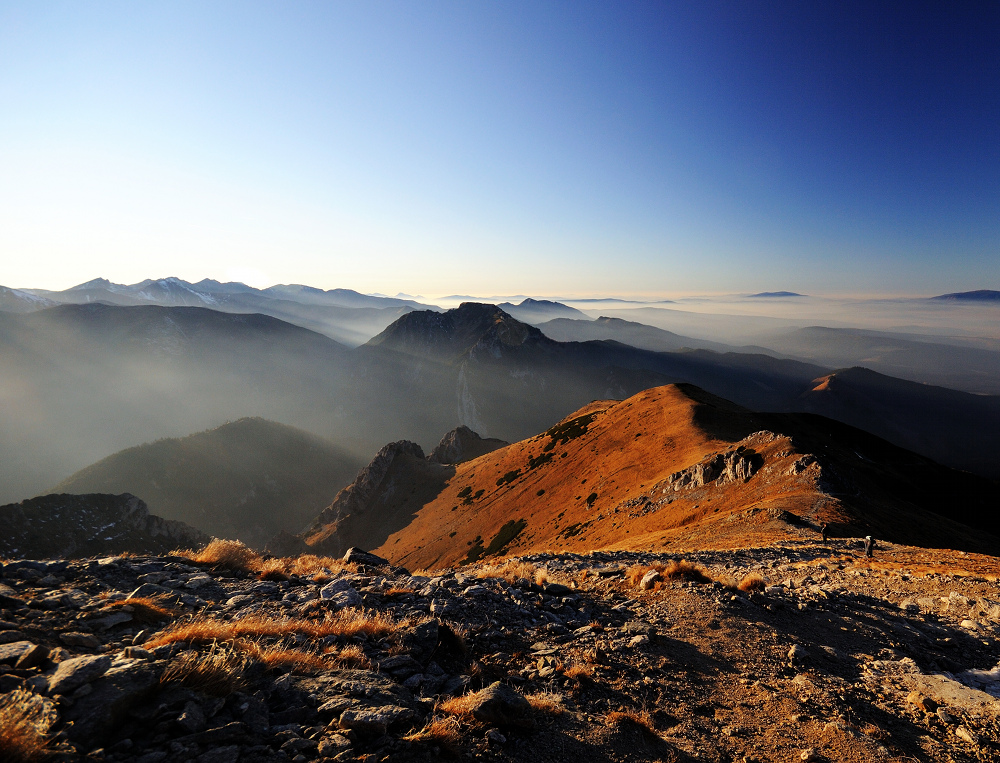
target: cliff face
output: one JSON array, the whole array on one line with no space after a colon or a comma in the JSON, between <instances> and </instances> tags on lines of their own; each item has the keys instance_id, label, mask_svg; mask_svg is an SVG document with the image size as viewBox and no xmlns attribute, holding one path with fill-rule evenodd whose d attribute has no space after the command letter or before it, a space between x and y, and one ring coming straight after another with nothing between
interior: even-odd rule
<instances>
[{"instance_id":1,"label":"cliff face","mask_svg":"<svg viewBox=\"0 0 1000 763\"><path fill-rule=\"evenodd\" d=\"M485 454L506 446L511 443L495 438L482 438L474 431L468 427L463 425L447 433L435 448L428 458L430 462L445 464L456 464L471 460Z\"/></svg>"},{"instance_id":2,"label":"cliff face","mask_svg":"<svg viewBox=\"0 0 1000 763\"><path fill-rule=\"evenodd\" d=\"M94 494L79 495L63 494L47 495L0 507L0 523L5 528L0 543L0 556L7 558L77 558L96 555L126 553L159 553L202 545L209 540L208 536L181 522L167 520L149 513L145 502L128 493L120 495Z\"/></svg>"}]
</instances>

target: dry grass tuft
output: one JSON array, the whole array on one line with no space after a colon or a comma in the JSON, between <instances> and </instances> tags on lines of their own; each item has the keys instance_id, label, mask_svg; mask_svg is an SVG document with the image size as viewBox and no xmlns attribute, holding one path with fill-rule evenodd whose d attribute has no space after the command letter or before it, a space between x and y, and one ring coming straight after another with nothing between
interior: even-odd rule
<instances>
[{"instance_id":1,"label":"dry grass tuft","mask_svg":"<svg viewBox=\"0 0 1000 763\"><path fill-rule=\"evenodd\" d=\"M239 640L232 643L232 647L254 662L259 662L269 669L280 668L289 668L295 673L311 673L329 669L331 665L329 661L318 655L278 645L262 645L255 642L244 640Z\"/></svg>"},{"instance_id":2,"label":"dry grass tuft","mask_svg":"<svg viewBox=\"0 0 1000 763\"><path fill-rule=\"evenodd\" d=\"M195 618L169 627L156 635L144 646L150 648L174 642L202 643L219 642L232 642L242 638L255 638L269 637L284 638L300 634L312 638L320 638L332 635L347 637L362 635L373 638L383 637L395 631L398 626L390 614L353 609L342 609L322 620L292 619L276 619L261 615L254 615L232 621L213 618Z\"/></svg>"},{"instance_id":3,"label":"dry grass tuft","mask_svg":"<svg viewBox=\"0 0 1000 763\"><path fill-rule=\"evenodd\" d=\"M744 592L759 591L763 591L766 585L763 576L758 573L750 573L741 580L737 586L739 590Z\"/></svg>"},{"instance_id":4,"label":"dry grass tuft","mask_svg":"<svg viewBox=\"0 0 1000 763\"><path fill-rule=\"evenodd\" d=\"M670 561L660 572L661 576L667 579L679 579L692 582L705 583L711 582L712 579L707 569L702 565L689 562L684 559Z\"/></svg>"},{"instance_id":5,"label":"dry grass tuft","mask_svg":"<svg viewBox=\"0 0 1000 763\"><path fill-rule=\"evenodd\" d=\"M564 676L581 684L591 679L593 675L593 670L592 666L585 664L577 663L566 668L561 672Z\"/></svg>"},{"instance_id":6,"label":"dry grass tuft","mask_svg":"<svg viewBox=\"0 0 1000 763\"><path fill-rule=\"evenodd\" d=\"M179 684L188 688L214 696L224 697L242 689L246 684L244 676L248 662L246 656L230 647L213 644L212 648L206 655L188 651L177 656L165 669L160 680L160 684Z\"/></svg>"},{"instance_id":7,"label":"dry grass tuft","mask_svg":"<svg viewBox=\"0 0 1000 763\"><path fill-rule=\"evenodd\" d=\"M129 599L121 599L110 602L106 605L106 609L117 608L126 609L131 615L136 623L143 624L149 624L172 619L177 616L177 611L168 605L166 597L137 597Z\"/></svg>"},{"instance_id":8,"label":"dry grass tuft","mask_svg":"<svg viewBox=\"0 0 1000 763\"><path fill-rule=\"evenodd\" d=\"M472 708L476 706L481 692L475 692L447 699L438 704L438 709L442 712L459 717L472 718Z\"/></svg>"},{"instance_id":9,"label":"dry grass tuft","mask_svg":"<svg viewBox=\"0 0 1000 763\"><path fill-rule=\"evenodd\" d=\"M239 541L214 539L199 551L182 551L177 554L193 561L204 564L209 564L222 568L240 571L258 570L261 565L261 556Z\"/></svg>"},{"instance_id":10,"label":"dry grass tuft","mask_svg":"<svg viewBox=\"0 0 1000 763\"><path fill-rule=\"evenodd\" d=\"M479 578L501 578L512 584L520 580L534 580L539 571L533 564L515 559L511 559L501 564L484 566L475 574Z\"/></svg>"},{"instance_id":11,"label":"dry grass tuft","mask_svg":"<svg viewBox=\"0 0 1000 763\"><path fill-rule=\"evenodd\" d=\"M631 727L641 732L643 736L651 739L660 740L660 736L656 731L652 719L648 713L644 711L640 712L635 710L626 710L622 711L615 711L608 713L605 719L607 725L611 727Z\"/></svg>"},{"instance_id":12,"label":"dry grass tuft","mask_svg":"<svg viewBox=\"0 0 1000 763\"><path fill-rule=\"evenodd\" d=\"M44 730L48 725L43 716L44 712L43 706L34 695L25 691L17 690L0 698L0 760L16 763L33 763L44 759L48 752L48 738Z\"/></svg>"},{"instance_id":13,"label":"dry grass tuft","mask_svg":"<svg viewBox=\"0 0 1000 763\"><path fill-rule=\"evenodd\" d=\"M552 716L560 715L566 712L562 703L563 699L562 695L556 693L543 691L531 694L525 695L525 699L528 701L534 712Z\"/></svg>"},{"instance_id":14,"label":"dry grass tuft","mask_svg":"<svg viewBox=\"0 0 1000 763\"><path fill-rule=\"evenodd\" d=\"M342 647L333 657L333 662L337 667L346 668L371 669L372 665L361 646L355 644Z\"/></svg>"},{"instance_id":15,"label":"dry grass tuft","mask_svg":"<svg viewBox=\"0 0 1000 763\"><path fill-rule=\"evenodd\" d=\"M544 586L548 581L548 572L543 568L539 568L535 573L535 581L536 585L540 586Z\"/></svg>"},{"instance_id":16,"label":"dry grass tuft","mask_svg":"<svg viewBox=\"0 0 1000 763\"><path fill-rule=\"evenodd\" d=\"M401 738L405 741L437 746L455 755L460 754L462 747L462 739L459 722L454 718L438 718L433 720L421 729Z\"/></svg>"}]
</instances>

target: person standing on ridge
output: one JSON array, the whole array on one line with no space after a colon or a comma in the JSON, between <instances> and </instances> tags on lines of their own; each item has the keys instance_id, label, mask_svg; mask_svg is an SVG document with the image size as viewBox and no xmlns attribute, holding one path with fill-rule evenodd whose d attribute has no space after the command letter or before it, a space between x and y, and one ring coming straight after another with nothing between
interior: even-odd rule
<instances>
[{"instance_id":1,"label":"person standing on ridge","mask_svg":"<svg viewBox=\"0 0 1000 763\"><path fill-rule=\"evenodd\" d=\"M864 543L865 553L866 557L871 558L876 545L876 541L872 538L871 534L865 537L865 545Z\"/></svg>"},{"instance_id":2,"label":"person standing on ridge","mask_svg":"<svg viewBox=\"0 0 1000 763\"><path fill-rule=\"evenodd\" d=\"M824 544L827 542L828 538L829 524L824 522L821 528L822 535L822 539Z\"/></svg>"}]
</instances>

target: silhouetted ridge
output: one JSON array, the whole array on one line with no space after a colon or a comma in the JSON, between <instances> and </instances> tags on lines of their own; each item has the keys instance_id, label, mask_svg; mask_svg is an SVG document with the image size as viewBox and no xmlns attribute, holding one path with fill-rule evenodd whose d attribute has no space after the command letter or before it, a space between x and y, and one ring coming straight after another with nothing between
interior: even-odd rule
<instances>
[{"instance_id":1,"label":"silhouetted ridge","mask_svg":"<svg viewBox=\"0 0 1000 763\"><path fill-rule=\"evenodd\" d=\"M504 348L548 342L540 330L517 320L496 306L489 304L467 302L442 314L432 311L415 311L404 315L368 342L368 346L379 346L411 353L427 353L438 356L454 357L483 350L498 356Z\"/></svg>"},{"instance_id":2,"label":"silhouetted ridge","mask_svg":"<svg viewBox=\"0 0 1000 763\"><path fill-rule=\"evenodd\" d=\"M974 290L974 291L955 293L951 293L938 296L931 298L937 300L960 301L1000 301L1000 291L994 290Z\"/></svg>"}]
</instances>

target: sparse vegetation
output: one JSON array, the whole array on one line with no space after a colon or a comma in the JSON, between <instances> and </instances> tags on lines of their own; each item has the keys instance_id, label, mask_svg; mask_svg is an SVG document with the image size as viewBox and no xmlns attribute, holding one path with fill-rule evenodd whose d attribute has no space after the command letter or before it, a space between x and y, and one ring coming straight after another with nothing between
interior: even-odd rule
<instances>
[{"instance_id":1,"label":"sparse vegetation","mask_svg":"<svg viewBox=\"0 0 1000 763\"><path fill-rule=\"evenodd\" d=\"M230 646L214 644L208 653L184 652L174 658L165 669L160 680L160 684L178 684L209 695L224 697L243 688L245 684L244 674L247 667L247 657Z\"/></svg>"},{"instance_id":2,"label":"sparse vegetation","mask_svg":"<svg viewBox=\"0 0 1000 763\"><path fill-rule=\"evenodd\" d=\"M232 620L198 617L171 626L153 637L145 646L150 649L163 644L178 642L192 643L233 642L242 638L276 637L282 638L301 634L310 638L320 638L332 635L351 637L363 634L372 638L384 637L397 629L398 625L389 613L373 612L349 608L340 610L322 620L292 619L276 619L263 616L250 616Z\"/></svg>"},{"instance_id":3,"label":"sparse vegetation","mask_svg":"<svg viewBox=\"0 0 1000 763\"><path fill-rule=\"evenodd\" d=\"M738 589L745 592L759 591L763 591L765 587L765 581L762 575L758 573L749 573L741 580L737 586Z\"/></svg>"},{"instance_id":4,"label":"sparse vegetation","mask_svg":"<svg viewBox=\"0 0 1000 763\"><path fill-rule=\"evenodd\" d=\"M512 483L517 480L521 473L521 469L516 469L507 472L495 482L498 487L507 484Z\"/></svg>"},{"instance_id":5,"label":"sparse vegetation","mask_svg":"<svg viewBox=\"0 0 1000 763\"><path fill-rule=\"evenodd\" d=\"M219 568L229 569L239 571L247 571L259 569L261 562L261 556L244 544L238 541L214 539L199 551L183 551L178 554L200 564L209 564Z\"/></svg>"},{"instance_id":6,"label":"sparse vegetation","mask_svg":"<svg viewBox=\"0 0 1000 763\"><path fill-rule=\"evenodd\" d=\"M563 703L563 696L553 692L545 691L524 695L526 699L535 713L552 716L561 715L566 712Z\"/></svg>"},{"instance_id":7,"label":"sparse vegetation","mask_svg":"<svg viewBox=\"0 0 1000 763\"><path fill-rule=\"evenodd\" d=\"M135 622L141 624L151 624L174 618L177 614L175 610L167 604L167 600L162 597L136 597L127 599L120 599L107 603L106 608L120 609L130 614Z\"/></svg>"},{"instance_id":8,"label":"sparse vegetation","mask_svg":"<svg viewBox=\"0 0 1000 763\"><path fill-rule=\"evenodd\" d=\"M44 759L48 751L48 738L45 732L44 709L39 697L23 690L16 690L0 698L0 759L9 763L35 763Z\"/></svg>"},{"instance_id":9,"label":"sparse vegetation","mask_svg":"<svg viewBox=\"0 0 1000 763\"><path fill-rule=\"evenodd\" d=\"M462 742L461 726L456 718L434 718L420 730L403 737L404 741L427 744L437 746L455 755L461 752Z\"/></svg>"},{"instance_id":10,"label":"sparse vegetation","mask_svg":"<svg viewBox=\"0 0 1000 763\"><path fill-rule=\"evenodd\" d=\"M530 581L534 579L537 571L535 565L520 560L512 559L499 564L486 566L479 569L475 575L479 578L501 578L512 584L520 580L526 580Z\"/></svg>"},{"instance_id":11,"label":"sparse vegetation","mask_svg":"<svg viewBox=\"0 0 1000 763\"><path fill-rule=\"evenodd\" d=\"M646 737L659 740L660 738L655 729L653 721L648 712L628 709L620 711L614 711L606 715L605 719L607 726L614 727L629 726L639 731Z\"/></svg>"}]
</instances>

